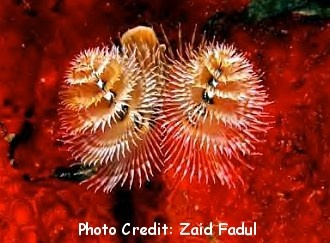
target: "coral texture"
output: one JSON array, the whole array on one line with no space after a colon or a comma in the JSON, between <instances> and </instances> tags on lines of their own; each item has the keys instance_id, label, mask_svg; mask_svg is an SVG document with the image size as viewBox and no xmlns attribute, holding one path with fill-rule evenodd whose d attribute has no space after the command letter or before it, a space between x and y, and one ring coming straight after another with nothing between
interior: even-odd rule
<instances>
[{"instance_id":1,"label":"coral texture","mask_svg":"<svg viewBox=\"0 0 330 243\"><path fill-rule=\"evenodd\" d=\"M329 48L330 24L328 19L298 17L290 14L253 24L245 22L237 13L248 8L249 0L145 1L94 1L90 0L76 1L32 1L28 0L16 1L1 1L0 14L0 54L0 118L3 138L0 142L0 238L2 242L182 242L263 242L327 242L330 238L330 179L330 121ZM178 22L182 22L182 40L190 41L196 22L198 26L196 37L203 33L202 27L207 26L207 39L212 40L214 34L216 41L230 43L243 52L257 70L264 72L262 85L269 90L269 97L274 103L266 108L275 118L275 123L266 138L266 143L257 147L263 155L247 157L247 163L253 166L253 170L238 165L236 170L244 179L244 184L232 189L216 184L189 183L189 179L178 183L174 182L171 171L164 176L155 175L153 182L144 184L140 190L115 189L111 194L89 190L75 182L59 180L53 176L55 168L70 165L73 161L67 161L70 155L59 140L53 140L59 129L57 121L58 95L63 78L73 56L85 49L110 44L109 38L118 43L114 36L135 26L143 24L152 25L157 34L161 32L158 24L162 24L170 42L177 41ZM120 228L125 222L131 222L136 226L151 226L154 221L167 223L177 230L179 222L191 222L194 226L203 223L224 221L237 226L243 221L257 221L257 236L252 237L212 236L180 237L174 229L173 235L163 236L78 236L78 223L87 221L95 227L105 224Z\"/></svg>"}]
</instances>

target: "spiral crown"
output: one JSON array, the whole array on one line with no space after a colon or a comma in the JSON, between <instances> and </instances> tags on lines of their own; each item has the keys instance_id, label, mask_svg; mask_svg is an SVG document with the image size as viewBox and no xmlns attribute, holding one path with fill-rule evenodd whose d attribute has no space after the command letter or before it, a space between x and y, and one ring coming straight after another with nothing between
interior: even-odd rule
<instances>
[{"instance_id":1,"label":"spiral crown","mask_svg":"<svg viewBox=\"0 0 330 243\"><path fill-rule=\"evenodd\" d=\"M179 174L183 177L189 174L191 181L196 175L199 181L204 178L207 183L210 178L215 182L216 177L224 184L232 184L232 174L235 174L235 168L233 164L235 160L243 162L242 156L253 153L255 149L255 144L259 143L258 134L267 131L269 127L269 123L262 120L270 116L264 110L265 106L269 104L267 95L259 77L248 60L232 46L229 46L215 42L203 42L194 50L191 44L187 44L184 52L179 50L176 58L169 58L170 65L167 70L167 82L164 97L164 111L163 116L166 121L163 126L166 132L162 145L165 151L167 170L173 169L175 176Z\"/></svg>"},{"instance_id":2,"label":"spiral crown","mask_svg":"<svg viewBox=\"0 0 330 243\"><path fill-rule=\"evenodd\" d=\"M73 156L84 164L96 166L99 171L91 180L91 186L103 187L105 191L111 191L120 181L122 186L129 177L130 188L136 176L141 186L143 179L149 179L153 174L153 167L159 170L162 164L160 144L161 134L154 119L159 115L160 105L160 88L158 74L158 60L160 53L157 46L158 41L152 29L148 28L130 30L123 35L123 47L99 48L91 49L80 53L72 63L60 95L61 100L60 117L63 133L63 140L68 144Z\"/></svg>"}]
</instances>

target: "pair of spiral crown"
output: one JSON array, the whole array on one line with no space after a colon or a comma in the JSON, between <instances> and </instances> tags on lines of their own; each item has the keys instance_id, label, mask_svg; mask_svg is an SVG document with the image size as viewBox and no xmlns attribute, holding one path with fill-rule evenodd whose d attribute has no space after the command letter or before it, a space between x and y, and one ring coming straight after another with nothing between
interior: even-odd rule
<instances>
[{"instance_id":1,"label":"pair of spiral crown","mask_svg":"<svg viewBox=\"0 0 330 243\"><path fill-rule=\"evenodd\" d=\"M224 184L232 185L232 176L236 172L232 161L242 161L242 156L255 152L255 144L259 142L258 134L268 130L268 123L263 121L268 115L263 109L268 104L267 95L259 77L254 71L249 61L231 46L203 40L195 50L193 44L187 44L184 51L173 52L170 46L160 44L152 28L139 26L124 33L121 38L121 48L115 46L85 50L76 57L68 71L60 96L61 103L59 109L62 137L75 159L84 164L92 165L97 168L97 173L89 180L92 186L110 191L118 184L123 185L127 182L130 188L136 180L140 186L144 180L150 180L155 170L160 171L172 170L175 175L209 181L218 179ZM171 51L169 56L165 54L166 48Z\"/></svg>"}]
</instances>

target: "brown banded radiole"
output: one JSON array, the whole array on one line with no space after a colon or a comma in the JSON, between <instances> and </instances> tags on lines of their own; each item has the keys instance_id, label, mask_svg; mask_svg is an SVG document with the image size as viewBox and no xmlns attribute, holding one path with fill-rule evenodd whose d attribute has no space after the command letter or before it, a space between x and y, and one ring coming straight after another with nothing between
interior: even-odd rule
<instances>
[{"instance_id":1,"label":"brown banded radiole","mask_svg":"<svg viewBox=\"0 0 330 243\"><path fill-rule=\"evenodd\" d=\"M73 157L84 165L91 165L97 167L97 172L94 176L87 180L91 186L109 192L118 184L122 186L126 183L131 187L136 180L141 187L142 182L151 178L156 170L160 171L163 165L163 154L160 146L162 134L157 119L161 111L162 65L162 55L164 48L159 42L152 28L140 26L126 31L121 38L122 48L115 46L91 49L81 52L72 63L68 71L64 84L60 93L60 106L59 111L62 139L68 145Z\"/></svg>"},{"instance_id":2,"label":"brown banded radiole","mask_svg":"<svg viewBox=\"0 0 330 243\"><path fill-rule=\"evenodd\" d=\"M165 163L166 171L171 171L176 176L183 178L188 176L190 181L195 180L207 182L220 180L222 184L235 185L233 176L243 181L236 171L238 163L242 163L251 168L244 160L244 156L257 153L257 146L261 141L260 134L265 133L270 127L270 116L264 109L269 103L267 93L260 77L255 71L251 63L235 47L213 41L205 41L204 36L198 47L194 46L195 31L191 42L182 47L180 31L179 34L179 46L177 51L169 50L165 90L163 96L163 113L165 136L161 143L165 154Z\"/></svg>"}]
</instances>

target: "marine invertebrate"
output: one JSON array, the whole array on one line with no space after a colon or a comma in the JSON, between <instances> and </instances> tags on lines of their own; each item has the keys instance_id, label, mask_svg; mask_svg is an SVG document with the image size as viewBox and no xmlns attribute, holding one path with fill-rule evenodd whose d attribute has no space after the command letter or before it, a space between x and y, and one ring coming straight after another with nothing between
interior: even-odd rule
<instances>
[{"instance_id":1,"label":"marine invertebrate","mask_svg":"<svg viewBox=\"0 0 330 243\"><path fill-rule=\"evenodd\" d=\"M97 188L103 187L105 191L110 191L119 183L123 186L127 180L131 188L135 180L139 181L140 186L144 179L149 180L155 168L159 170L163 162L160 146L160 130L156 120L161 107L160 96L160 82L159 78L161 49L156 36L151 28L143 27L137 27L126 32L122 37L122 48L114 47L95 48L81 52L72 63L67 75L64 85L60 93L61 105L59 111L63 141L68 144L73 156L82 163L95 166L98 170L95 176L90 179L91 185Z\"/></svg>"},{"instance_id":2,"label":"marine invertebrate","mask_svg":"<svg viewBox=\"0 0 330 243\"><path fill-rule=\"evenodd\" d=\"M242 158L246 155L254 153L256 149L256 144L260 142L259 134L267 131L269 127L267 120L268 114L263 109L269 103L267 100L268 96L259 76L254 70L250 62L232 46L221 44L215 41L209 42L203 39L196 49L193 43L195 38L193 37L192 43L186 44L184 51L180 42L176 57L173 53L169 58L170 63L167 72L167 79L164 97L164 109L163 117L166 122L162 125L166 132L162 143L165 153L166 170L174 170L174 175L179 175L183 178L188 175L191 181L196 176L199 182L203 177L207 184L210 179L214 182L218 179L224 184L232 185L235 172L235 160L247 165Z\"/></svg>"}]
</instances>

